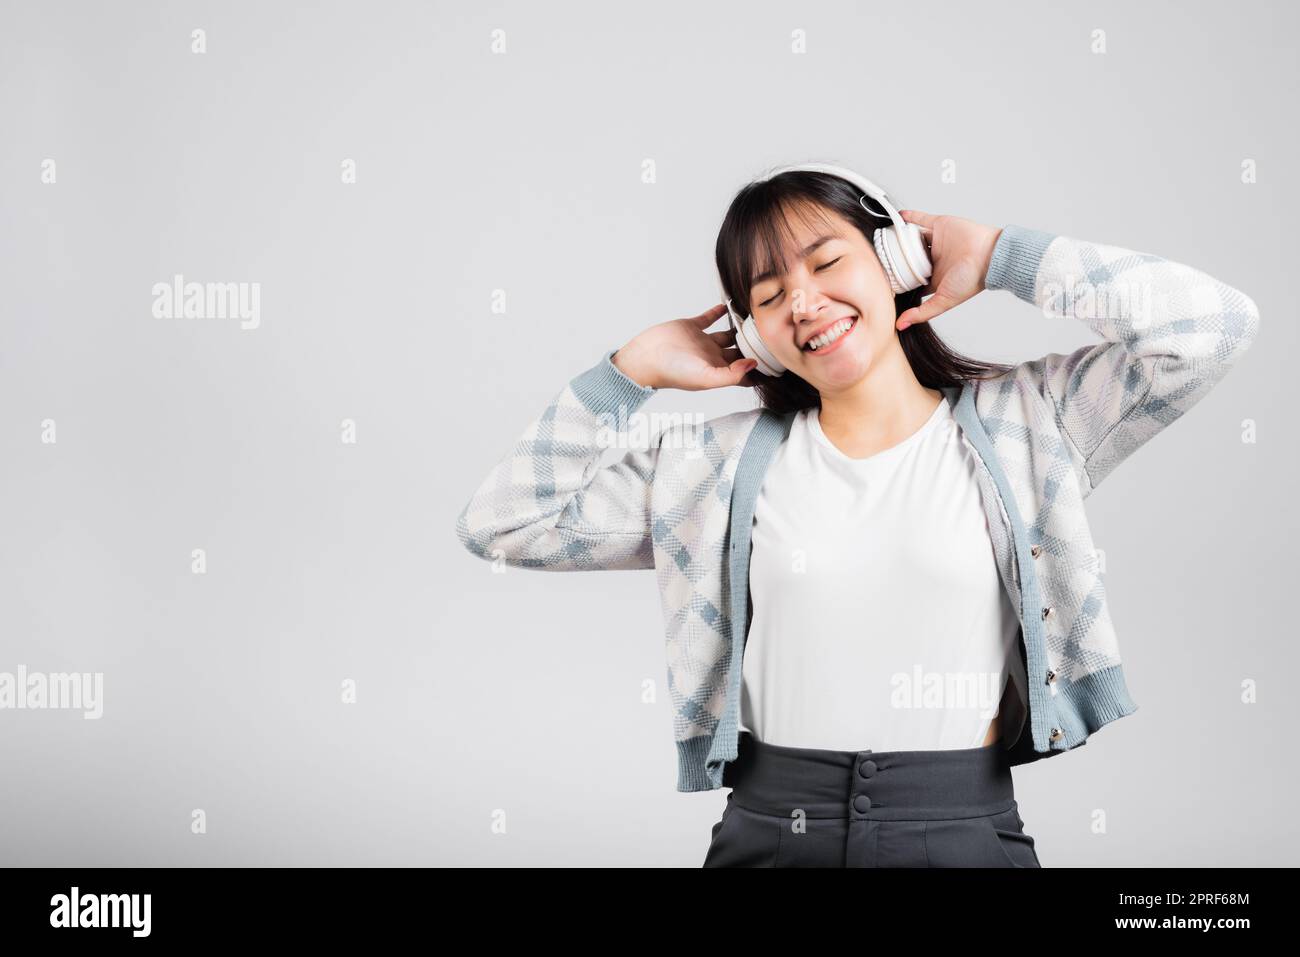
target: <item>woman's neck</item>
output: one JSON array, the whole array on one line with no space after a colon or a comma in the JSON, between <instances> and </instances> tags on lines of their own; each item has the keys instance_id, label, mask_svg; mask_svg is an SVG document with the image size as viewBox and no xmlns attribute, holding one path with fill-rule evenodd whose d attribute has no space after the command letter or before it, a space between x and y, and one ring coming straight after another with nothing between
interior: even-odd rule
<instances>
[{"instance_id":1,"label":"woman's neck","mask_svg":"<svg viewBox=\"0 0 1300 957\"><path fill-rule=\"evenodd\" d=\"M916 378L902 350L900 346L885 354L863 379L848 389L834 393L822 392L818 419L822 431L831 442L846 455L853 458L865 458L898 444L919 430L934 412L937 402L943 400L942 391L924 387Z\"/></svg>"}]
</instances>

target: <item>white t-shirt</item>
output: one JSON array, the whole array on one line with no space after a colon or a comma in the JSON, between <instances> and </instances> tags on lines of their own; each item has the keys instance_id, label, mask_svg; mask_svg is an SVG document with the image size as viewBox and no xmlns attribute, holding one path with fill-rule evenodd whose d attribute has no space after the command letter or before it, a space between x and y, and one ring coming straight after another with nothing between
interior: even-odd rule
<instances>
[{"instance_id":1,"label":"white t-shirt","mask_svg":"<svg viewBox=\"0 0 1300 957\"><path fill-rule=\"evenodd\" d=\"M1023 670L1018 645L1019 621L1001 582L976 479L975 451L967 446L946 399L941 398L925 425L902 442L862 460L848 457L823 434L816 409L801 410L769 466L756 503L749 581L753 612L742 664L741 726L766 744L845 750L931 750L982 747L1012 668Z\"/></svg>"}]
</instances>

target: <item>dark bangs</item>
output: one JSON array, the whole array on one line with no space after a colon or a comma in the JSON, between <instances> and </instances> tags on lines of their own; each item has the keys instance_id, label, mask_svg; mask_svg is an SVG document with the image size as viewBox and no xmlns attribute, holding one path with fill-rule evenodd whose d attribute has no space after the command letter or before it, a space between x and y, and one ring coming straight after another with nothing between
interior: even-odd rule
<instances>
[{"instance_id":1,"label":"dark bangs","mask_svg":"<svg viewBox=\"0 0 1300 957\"><path fill-rule=\"evenodd\" d=\"M750 290L755 278L773 269L778 276L788 268L790 256L797 254L792 223L803 223L821 234L837 231L826 212L831 209L859 229L870 245L876 229L893 225L891 219L871 213L859 201L861 189L836 175L807 171L787 171L769 179L748 184L737 193L726 214L715 244L715 262L724 292L740 318L751 314ZM976 361L949 350L926 321L895 333L918 381L928 389L962 385L966 380L1004 373L1012 366ZM755 388L762 406L780 414L820 406L820 396L812 385L789 369L782 377L769 377L755 370L748 373L744 381ZM895 296L895 316L921 303L922 291L918 289Z\"/></svg>"}]
</instances>

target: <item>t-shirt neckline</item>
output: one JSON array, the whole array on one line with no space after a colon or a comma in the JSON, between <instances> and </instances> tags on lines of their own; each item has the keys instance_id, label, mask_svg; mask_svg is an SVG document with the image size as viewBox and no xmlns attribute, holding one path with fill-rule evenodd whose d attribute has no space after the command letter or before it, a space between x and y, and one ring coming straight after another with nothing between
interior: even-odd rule
<instances>
[{"instance_id":1,"label":"t-shirt neckline","mask_svg":"<svg viewBox=\"0 0 1300 957\"><path fill-rule=\"evenodd\" d=\"M817 442L836 458L841 461L866 468L897 457L919 442L936 427L943 417L944 407L948 403L947 396L941 396L936 406L926 421L914 433L892 446L864 458L856 458L849 456L837 447L824 433L820 424L820 408L815 405L807 410L807 422L810 430Z\"/></svg>"}]
</instances>

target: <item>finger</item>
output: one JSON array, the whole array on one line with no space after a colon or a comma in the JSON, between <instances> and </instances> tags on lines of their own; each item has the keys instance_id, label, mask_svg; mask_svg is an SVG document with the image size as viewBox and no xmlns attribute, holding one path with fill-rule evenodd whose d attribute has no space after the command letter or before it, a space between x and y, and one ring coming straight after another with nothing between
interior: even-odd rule
<instances>
[{"instance_id":1,"label":"finger","mask_svg":"<svg viewBox=\"0 0 1300 957\"><path fill-rule=\"evenodd\" d=\"M740 385L752 385L752 381L748 383L746 380L749 375L757 366L757 361L753 359L742 357L731 364L730 368L735 370L735 381L731 384Z\"/></svg>"},{"instance_id":2,"label":"finger","mask_svg":"<svg viewBox=\"0 0 1300 957\"><path fill-rule=\"evenodd\" d=\"M723 367L714 367L712 371L716 386L741 385L746 375L757 366L756 360L742 357Z\"/></svg>"},{"instance_id":3,"label":"finger","mask_svg":"<svg viewBox=\"0 0 1300 957\"><path fill-rule=\"evenodd\" d=\"M932 228L938 216L923 211L908 209L904 210L900 209L899 213L905 222L913 223L926 228Z\"/></svg>"},{"instance_id":4,"label":"finger","mask_svg":"<svg viewBox=\"0 0 1300 957\"><path fill-rule=\"evenodd\" d=\"M898 331L906 329L909 325L930 320L958 304L943 293L937 293L917 306L906 310L898 317L896 324Z\"/></svg>"},{"instance_id":5,"label":"finger","mask_svg":"<svg viewBox=\"0 0 1300 957\"><path fill-rule=\"evenodd\" d=\"M710 325L727 312L727 307L725 303L720 303L701 314L691 319L700 324L701 329L707 329Z\"/></svg>"},{"instance_id":6,"label":"finger","mask_svg":"<svg viewBox=\"0 0 1300 957\"><path fill-rule=\"evenodd\" d=\"M727 329L716 332L706 334L712 341L720 346L734 345L735 333L732 329Z\"/></svg>"},{"instance_id":7,"label":"finger","mask_svg":"<svg viewBox=\"0 0 1300 957\"><path fill-rule=\"evenodd\" d=\"M933 246L934 234L932 227L918 225L918 231L927 250L931 250Z\"/></svg>"}]
</instances>

